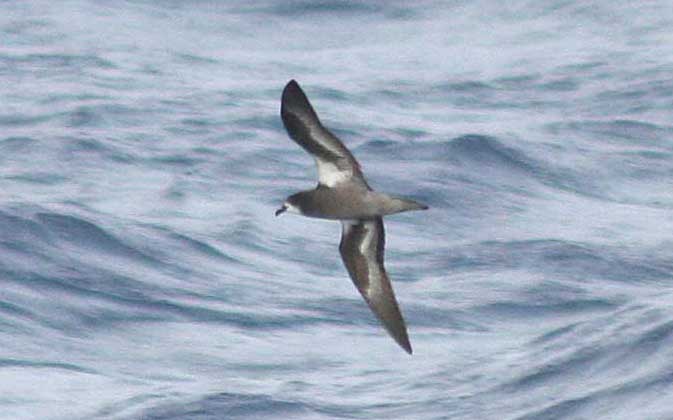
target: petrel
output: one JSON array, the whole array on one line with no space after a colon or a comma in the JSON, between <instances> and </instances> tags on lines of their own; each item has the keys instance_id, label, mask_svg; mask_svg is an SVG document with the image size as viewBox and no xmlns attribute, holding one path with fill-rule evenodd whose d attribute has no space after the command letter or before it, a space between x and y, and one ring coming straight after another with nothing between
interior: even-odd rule
<instances>
[{"instance_id":1,"label":"petrel","mask_svg":"<svg viewBox=\"0 0 673 420\"><path fill-rule=\"evenodd\" d=\"M359 164L352 154L336 136L323 126L306 96L296 81L291 80L284 88L281 101L281 117L289 136L315 159L318 172L318 184L316 188L290 195L276 212L276 216L287 211L310 217L342 221L342 234L339 249L344 264L353 282L364 299L388 332L407 353L412 353L405 323L397 303L392 286L384 267L384 228L382 216L411 210L426 210L428 206L409 199L396 197L373 191L366 181Z\"/></svg>"}]
</instances>

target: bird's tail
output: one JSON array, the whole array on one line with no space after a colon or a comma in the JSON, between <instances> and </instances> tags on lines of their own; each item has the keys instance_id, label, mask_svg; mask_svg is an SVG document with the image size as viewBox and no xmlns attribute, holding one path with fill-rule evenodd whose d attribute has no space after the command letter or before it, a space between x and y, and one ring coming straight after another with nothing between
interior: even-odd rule
<instances>
[{"instance_id":1,"label":"bird's tail","mask_svg":"<svg viewBox=\"0 0 673 420\"><path fill-rule=\"evenodd\" d=\"M389 197L385 204L385 214L390 214L408 211L417 210L427 210L429 207L426 205L410 199L398 197Z\"/></svg>"}]
</instances>

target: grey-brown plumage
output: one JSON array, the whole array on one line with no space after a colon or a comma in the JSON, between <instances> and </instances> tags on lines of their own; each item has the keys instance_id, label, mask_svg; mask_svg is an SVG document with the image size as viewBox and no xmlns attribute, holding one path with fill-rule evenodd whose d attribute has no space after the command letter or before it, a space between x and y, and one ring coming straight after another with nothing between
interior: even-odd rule
<instances>
[{"instance_id":1,"label":"grey-brown plumage","mask_svg":"<svg viewBox=\"0 0 673 420\"><path fill-rule=\"evenodd\" d=\"M314 158L318 169L318 184L316 188L291 195L276 212L276 216L288 210L305 216L342 221L342 236L339 249L344 263L353 282L371 309L389 333L404 350L411 354L412 350L407 333L406 325L399 308L389 279L384 268L384 257L385 237L382 216L410 210L428 209L425 205L409 199L390 196L372 190L365 179L358 162L341 141L323 126L303 91L293 79L284 88L281 103L281 117L290 137Z\"/></svg>"}]
</instances>

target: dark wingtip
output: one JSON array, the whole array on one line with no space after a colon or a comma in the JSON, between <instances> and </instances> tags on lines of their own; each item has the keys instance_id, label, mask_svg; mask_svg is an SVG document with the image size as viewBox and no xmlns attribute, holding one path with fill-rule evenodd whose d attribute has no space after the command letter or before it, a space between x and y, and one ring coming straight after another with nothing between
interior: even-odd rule
<instances>
[{"instance_id":1,"label":"dark wingtip","mask_svg":"<svg viewBox=\"0 0 673 420\"><path fill-rule=\"evenodd\" d=\"M302 131L302 127L306 122L297 121L300 118L310 122L319 122L317 115L313 109L306 95L296 81L292 78L286 85L283 91L281 101L281 117L288 132L293 139Z\"/></svg>"},{"instance_id":2,"label":"dark wingtip","mask_svg":"<svg viewBox=\"0 0 673 420\"><path fill-rule=\"evenodd\" d=\"M299 88L299 84L297 83L295 79L291 79L286 85L285 89L292 88Z\"/></svg>"},{"instance_id":3,"label":"dark wingtip","mask_svg":"<svg viewBox=\"0 0 673 420\"><path fill-rule=\"evenodd\" d=\"M413 353L412 347L410 341L404 320L403 319L400 313L400 319L398 324L393 326L388 324L384 322L384 326L389 333L398 345L403 349L410 355Z\"/></svg>"},{"instance_id":4,"label":"dark wingtip","mask_svg":"<svg viewBox=\"0 0 673 420\"><path fill-rule=\"evenodd\" d=\"M297 100L306 101L306 97L303 91L297 82L292 78L286 85L283 91L281 99L283 106L290 104L297 101Z\"/></svg>"},{"instance_id":5,"label":"dark wingtip","mask_svg":"<svg viewBox=\"0 0 673 420\"><path fill-rule=\"evenodd\" d=\"M400 343L400 344L407 354L412 355L413 353L413 351L410 343L408 341L405 343Z\"/></svg>"},{"instance_id":6,"label":"dark wingtip","mask_svg":"<svg viewBox=\"0 0 673 420\"><path fill-rule=\"evenodd\" d=\"M402 329L397 331L391 331L393 338L410 356L413 352L411 345L405 325L402 325Z\"/></svg>"}]
</instances>

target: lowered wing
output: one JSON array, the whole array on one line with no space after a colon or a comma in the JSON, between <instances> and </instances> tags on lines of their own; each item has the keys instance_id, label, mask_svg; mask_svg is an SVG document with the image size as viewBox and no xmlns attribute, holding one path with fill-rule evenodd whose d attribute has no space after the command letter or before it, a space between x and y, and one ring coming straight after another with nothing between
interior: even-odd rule
<instances>
[{"instance_id":1,"label":"lowered wing","mask_svg":"<svg viewBox=\"0 0 673 420\"><path fill-rule=\"evenodd\" d=\"M378 217L370 220L361 220L353 222L342 221L342 235L339 252L353 282L369 306L389 333L402 348L411 355L412 350L404 320L398 306L390 281L386 273L383 262L384 258L385 235L382 218Z\"/></svg>"}]
</instances>

